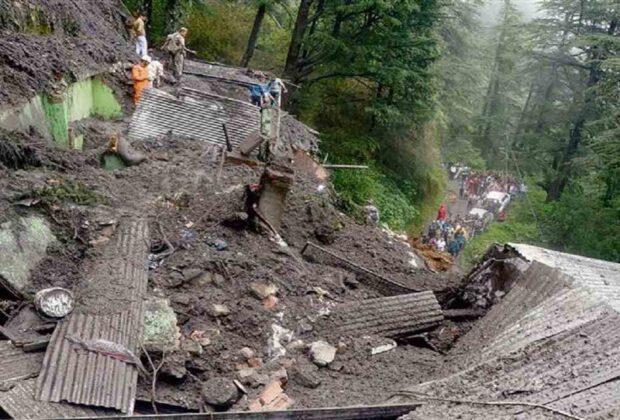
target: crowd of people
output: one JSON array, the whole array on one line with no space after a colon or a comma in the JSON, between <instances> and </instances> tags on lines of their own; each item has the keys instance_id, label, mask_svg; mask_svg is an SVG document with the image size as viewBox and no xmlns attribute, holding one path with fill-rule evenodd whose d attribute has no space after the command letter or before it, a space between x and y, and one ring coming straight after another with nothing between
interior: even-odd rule
<instances>
[{"instance_id":1,"label":"crowd of people","mask_svg":"<svg viewBox=\"0 0 620 420\"><path fill-rule=\"evenodd\" d=\"M436 219L430 225L427 232L422 239L422 243L432 246L436 250L440 252L447 252L452 256L456 258L463 250L468 239L468 230L463 219L458 216L452 219L448 218L446 205L442 203L438 210Z\"/></svg>"}]
</instances>

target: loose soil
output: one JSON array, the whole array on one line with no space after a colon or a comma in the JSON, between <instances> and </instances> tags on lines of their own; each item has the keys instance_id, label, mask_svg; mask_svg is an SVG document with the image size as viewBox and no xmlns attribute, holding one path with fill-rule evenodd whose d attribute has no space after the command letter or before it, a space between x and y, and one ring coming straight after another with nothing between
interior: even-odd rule
<instances>
[{"instance_id":1,"label":"loose soil","mask_svg":"<svg viewBox=\"0 0 620 420\"><path fill-rule=\"evenodd\" d=\"M249 393L232 408L242 409L261 392L265 383L280 374L283 366L290 375L295 365L310 367L306 346L317 340L327 340L340 350L331 366L314 370L322 385L309 389L290 377L284 391L295 401L293 408L383 403L395 390L432 378L444 361L442 354L431 349L404 344L387 353L371 356L369 351L378 337L349 337L323 333L320 327L336 304L381 296L376 291L356 282L354 274L340 268L306 261L300 252L307 241L315 242L362 266L417 289L440 291L456 286L456 278L412 267L410 245L373 226L360 225L337 209L335 192L311 175L298 173L290 193L280 233L286 247L264 234L231 219L244 209L245 186L258 182L262 170L243 166L225 165L218 180L218 163L209 159L210 144L183 138L164 137L132 144L149 158L143 164L116 171L105 171L99 164L110 134L127 132L128 117L115 121L88 120L78 123L85 134L84 152L63 150L33 135L0 133L0 145L15 144L28 159L0 159L0 208L4 219L31 212L46 216L61 244L51 249L34 274L29 292L56 285L76 290L86 274L85 259L98 256L99 243L114 234L109 222L137 216L149 219L152 252L175 251L158 263L152 263L149 273L149 294L167 298L178 317L181 349L165 353L165 362L157 382L157 401L196 410L202 407L200 389L202 382L214 377L238 379L239 370L256 366L256 379L246 387ZM250 287L257 283L277 286L276 300L266 302L257 298ZM139 383L138 399L150 402L151 381L143 378ZM186 78L190 87L206 90L213 88L199 77ZM289 338L273 344L274 327L289 331ZM256 352L256 359L248 362L238 353L245 346ZM16 205L22 198L41 198L40 202L30 208ZM202 347L189 338L199 332L204 339ZM301 130L294 120L286 129L293 134ZM213 305L225 305L229 314L218 314ZM73 194L56 195L61 187ZM287 349L278 358L277 346ZM155 365L163 357L153 353Z\"/></svg>"}]
</instances>

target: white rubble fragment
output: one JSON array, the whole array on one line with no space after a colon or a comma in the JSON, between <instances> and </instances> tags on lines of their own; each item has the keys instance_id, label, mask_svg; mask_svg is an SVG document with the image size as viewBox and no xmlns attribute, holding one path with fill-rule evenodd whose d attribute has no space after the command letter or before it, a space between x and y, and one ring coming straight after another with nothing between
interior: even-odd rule
<instances>
[{"instance_id":1,"label":"white rubble fragment","mask_svg":"<svg viewBox=\"0 0 620 420\"><path fill-rule=\"evenodd\" d=\"M322 341L318 341L311 344L309 352L310 357L313 362L318 366L323 367L328 365L335 360L336 353L337 349L333 346L326 342Z\"/></svg>"},{"instance_id":2,"label":"white rubble fragment","mask_svg":"<svg viewBox=\"0 0 620 420\"><path fill-rule=\"evenodd\" d=\"M387 352L388 351L395 349L397 347L397 343L393 340L391 340L388 343L375 347L371 349L371 355L375 355Z\"/></svg>"}]
</instances>

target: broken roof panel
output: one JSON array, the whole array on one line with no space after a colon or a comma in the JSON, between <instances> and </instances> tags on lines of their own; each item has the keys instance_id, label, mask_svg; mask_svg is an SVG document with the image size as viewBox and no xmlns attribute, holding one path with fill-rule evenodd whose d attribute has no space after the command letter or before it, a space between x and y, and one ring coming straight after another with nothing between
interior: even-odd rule
<instances>
[{"instance_id":1,"label":"broken roof panel","mask_svg":"<svg viewBox=\"0 0 620 420\"><path fill-rule=\"evenodd\" d=\"M591 289L597 296L606 301L615 309L620 311L620 263L617 263L574 255L551 250L530 245L520 244L508 244L529 261L537 261L553 268L556 268L565 274L572 277L578 284Z\"/></svg>"},{"instance_id":2,"label":"broken roof panel","mask_svg":"<svg viewBox=\"0 0 620 420\"><path fill-rule=\"evenodd\" d=\"M436 381L432 381L413 387L406 392L416 401L433 400L451 400L485 402L493 401L520 402L539 404L585 418L597 418L604 414L617 413L620 407L620 315L610 308L596 319L543 340L533 342L517 352L495 358L461 372ZM438 414L447 418L487 418L489 407L478 404L452 404L442 405L432 404L409 415L408 419L435 418ZM528 406L517 406L511 414L524 413L530 419ZM460 417L465 412L469 412L468 416Z\"/></svg>"},{"instance_id":3,"label":"broken roof panel","mask_svg":"<svg viewBox=\"0 0 620 420\"><path fill-rule=\"evenodd\" d=\"M141 100L131 120L129 131L129 140L145 140L164 136L170 133L177 136L195 139L226 146L226 140L222 124L226 123L232 145L237 147L252 132L258 129L260 122L260 116L257 108L255 118L249 120L244 117L238 118L234 115L234 111L228 112L221 102L207 103L189 98L178 98L157 89L147 89L143 92ZM227 107L230 107L230 102L226 101Z\"/></svg>"},{"instance_id":4,"label":"broken roof panel","mask_svg":"<svg viewBox=\"0 0 620 420\"><path fill-rule=\"evenodd\" d=\"M54 332L43 363L43 368L37 382L36 397L42 401L57 402L65 401L78 404L112 408L131 414L134 407L138 373L135 366L94 351L84 351L76 342L85 342L96 339L108 340L138 354L143 331L144 305L148 276L147 261L149 237L147 223L143 220L122 222L115 239L109 243L103 254L93 261L91 269L75 295L80 296L79 304L69 318L59 324Z\"/></svg>"},{"instance_id":5,"label":"broken roof panel","mask_svg":"<svg viewBox=\"0 0 620 420\"><path fill-rule=\"evenodd\" d=\"M355 335L376 334L394 338L411 335L438 325L444 320L443 312L433 292L428 291L416 293L383 298L372 299L340 305L334 309L334 315L341 319L338 327L342 332Z\"/></svg>"},{"instance_id":6,"label":"broken roof panel","mask_svg":"<svg viewBox=\"0 0 620 420\"><path fill-rule=\"evenodd\" d=\"M43 361L44 353L38 352L26 353L21 349L16 347L9 341L0 341L0 383L34 377L38 375Z\"/></svg>"},{"instance_id":7,"label":"broken roof panel","mask_svg":"<svg viewBox=\"0 0 620 420\"><path fill-rule=\"evenodd\" d=\"M34 398L36 379L27 379L29 380L19 381L6 391L0 391L0 407L9 415L15 419L48 419L71 418L88 418L103 417L114 413L107 410L93 408L64 403L52 403L39 401Z\"/></svg>"}]
</instances>

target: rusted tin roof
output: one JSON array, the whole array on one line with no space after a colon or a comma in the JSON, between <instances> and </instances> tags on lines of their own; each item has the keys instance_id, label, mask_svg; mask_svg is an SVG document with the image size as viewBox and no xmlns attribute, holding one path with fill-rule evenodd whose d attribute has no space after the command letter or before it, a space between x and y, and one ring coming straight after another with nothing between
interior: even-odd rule
<instances>
[{"instance_id":1,"label":"rusted tin roof","mask_svg":"<svg viewBox=\"0 0 620 420\"><path fill-rule=\"evenodd\" d=\"M138 372L135 366L99 353L82 349L66 337L81 341L104 339L120 345L138 355L143 329L144 309L143 300L146 292L148 275L147 266L148 226L144 220L122 222L115 239L110 241L103 254L94 261L87 277L76 294L81 297L73 314L57 326L47 350L43 364L43 368L37 382L36 397L42 401L57 402L65 401L72 403L116 409L129 414L133 412Z\"/></svg>"}]
</instances>

